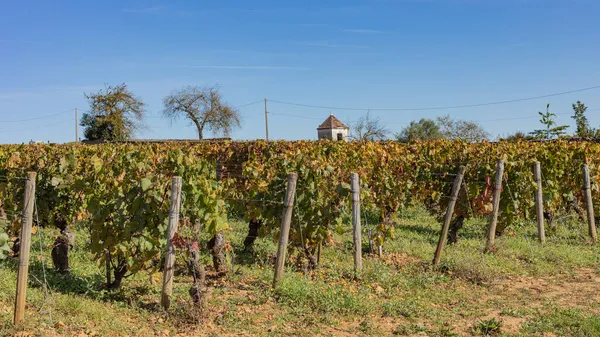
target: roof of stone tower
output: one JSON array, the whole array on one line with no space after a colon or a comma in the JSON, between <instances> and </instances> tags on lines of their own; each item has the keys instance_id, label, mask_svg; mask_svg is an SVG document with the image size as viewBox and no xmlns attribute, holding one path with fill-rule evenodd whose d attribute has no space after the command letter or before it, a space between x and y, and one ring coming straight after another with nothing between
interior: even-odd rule
<instances>
[{"instance_id":1,"label":"roof of stone tower","mask_svg":"<svg viewBox=\"0 0 600 337\"><path fill-rule=\"evenodd\" d=\"M326 129L331 129L342 128L349 129L349 127L347 126L332 114L317 128L317 130Z\"/></svg>"}]
</instances>

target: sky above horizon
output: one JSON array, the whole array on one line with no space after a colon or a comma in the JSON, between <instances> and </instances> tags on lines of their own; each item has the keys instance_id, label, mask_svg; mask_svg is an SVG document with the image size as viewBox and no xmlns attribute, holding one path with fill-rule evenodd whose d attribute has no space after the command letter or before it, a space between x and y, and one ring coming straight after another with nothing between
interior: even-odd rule
<instances>
[{"instance_id":1,"label":"sky above horizon","mask_svg":"<svg viewBox=\"0 0 600 337\"><path fill-rule=\"evenodd\" d=\"M202 1L2 1L0 7L0 144L34 141L68 142L75 139L74 108L79 109L79 116L89 108L83 93L97 92L107 84L124 84L147 104L146 126L135 134L137 138L196 139L195 127L183 120L171 122L161 116L163 97L187 85L210 86L219 85L226 101L241 110L243 125L231 135L236 139L264 139L265 129L263 97L268 99L270 139L317 139L316 127L332 113L349 125L369 111L393 132L398 132L411 121L449 114L455 118L478 121L493 138L540 128L538 111L544 111L547 103L558 116L557 123L573 125L571 104L580 100L588 106L588 117L593 127L600 127L600 32L600 2L593 0L404 0L287 1L259 0L250 2L238 0L212 2ZM588 90L502 104L436 109L536 97L594 87Z\"/></svg>"}]
</instances>

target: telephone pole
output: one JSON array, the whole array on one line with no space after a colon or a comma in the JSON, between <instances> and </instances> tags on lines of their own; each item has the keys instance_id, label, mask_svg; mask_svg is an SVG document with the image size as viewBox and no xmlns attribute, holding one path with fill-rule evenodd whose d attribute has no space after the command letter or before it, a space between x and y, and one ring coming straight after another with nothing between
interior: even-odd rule
<instances>
[{"instance_id":1,"label":"telephone pole","mask_svg":"<svg viewBox=\"0 0 600 337\"><path fill-rule=\"evenodd\" d=\"M79 142L78 141L78 110L79 109L75 108L75 143Z\"/></svg>"},{"instance_id":2,"label":"telephone pole","mask_svg":"<svg viewBox=\"0 0 600 337\"><path fill-rule=\"evenodd\" d=\"M268 124L268 115L267 104L267 100L265 97L264 101L265 111L265 125L266 127L265 132L266 132L265 136L266 141L269 141Z\"/></svg>"}]
</instances>

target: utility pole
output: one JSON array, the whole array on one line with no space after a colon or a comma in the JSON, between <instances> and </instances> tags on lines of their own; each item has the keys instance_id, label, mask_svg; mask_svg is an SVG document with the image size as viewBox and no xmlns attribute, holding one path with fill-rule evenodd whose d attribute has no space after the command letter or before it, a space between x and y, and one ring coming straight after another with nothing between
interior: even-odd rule
<instances>
[{"instance_id":1,"label":"utility pole","mask_svg":"<svg viewBox=\"0 0 600 337\"><path fill-rule=\"evenodd\" d=\"M265 130L266 134L266 138L265 136L266 141L269 141L268 124L268 115L267 104L267 100L265 97L264 101L265 111L265 124L266 128Z\"/></svg>"},{"instance_id":2,"label":"utility pole","mask_svg":"<svg viewBox=\"0 0 600 337\"><path fill-rule=\"evenodd\" d=\"M75 143L79 142L78 141L78 110L79 109L75 108Z\"/></svg>"}]
</instances>

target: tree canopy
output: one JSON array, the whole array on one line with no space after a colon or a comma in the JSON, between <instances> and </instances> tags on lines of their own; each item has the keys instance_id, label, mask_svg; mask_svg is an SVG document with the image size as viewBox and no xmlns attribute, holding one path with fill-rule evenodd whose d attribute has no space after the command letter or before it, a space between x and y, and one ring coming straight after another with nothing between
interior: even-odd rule
<instances>
[{"instance_id":1,"label":"tree canopy","mask_svg":"<svg viewBox=\"0 0 600 337\"><path fill-rule=\"evenodd\" d=\"M402 129L401 132L396 134L397 141L406 142L417 140L427 140L438 139L443 138L443 135L438 124L434 120L430 119L423 118L418 121L411 121L409 126Z\"/></svg>"},{"instance_id":2,"label":"tree canopy","mask_svg":"<svg viewBox=\"0 0 600 337\"><path fill-rule=\"evenodd\" d=\"M85 128L84 133L85 138L89 140L97 140L118 141L130 139L135 131L141 127L146 105L138 98L133 95L128 89L125 83L114 86L108 86L96 93L85 94L85 97L88 101L90 107L89 111L83 114L80 125Z\"/></svg>"},{"instance_id":3,"label":"tree canopy","mask_svg":"<svg viewBox=\"0 0 600 337\"><path fill-rule=\"evenodd\" d=\"M436 121L444 138L452 140L459 139L471 142L483 141L488 139L489 135L477 122L462 120L453 118L449 115L444 115L446 116L437 117Z\"/></svg>"},{"instance_id":4,"label":"tree canopy","mask_svg":"<svg viewBox=\"0 0 600 337\"><path fill-rule=\"evenodd\" d=\"M417 122L413 121L399 133L395 137L400 141L405 142L417 140L446 139L454 140L459 139L465 140L471 142L486 140L489 134L476 122L454 119L448 115L437 117L435 121L423 118Z\"/></svg>"},{"instance_id":5,"label":"tree canopy","mask_svg":"<svg viewBox=\"0 0 600 337\"><path fill-rule=\"evenodd\" d=\"M163 101L164 107L163 114L173 120L182 117L189 120L197 129L199 140L204 139L204 131L207 126L214 133L221 134L225 136L229 136L234 128L239 128L241 125L241 120L239 112L233 107L224 102L220 93L218 87L204 87L190 86L177 91L165 97Z\"/></svg>"},{"instance_id":6,"label":"tree canopy","mask_svg":"<svg viewBox=\"0 0 600 337\"><path fill-rule=\"evenodd\" d=\"M521 131L516 131L516 132L501 139L506 141L511 142L528 141L533 140L533 137Z\"/></svg>"},{"instance_id":7,"label":"tree canopy","mask_svg":"<svg viewBox=\"0 0 600 337\"><path fill-rule=\"evenodd\" d=\"M574 113L572 117L576 123L576 130L574 136L583 138L600 137L600 129L595 129L591 127L587 118L586 113L587 107L580 101L575 102L572 106Z\"/></svg>"}]
</instances>

